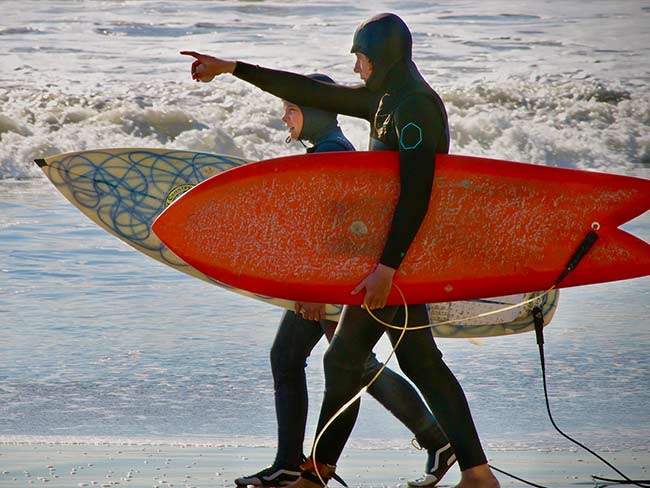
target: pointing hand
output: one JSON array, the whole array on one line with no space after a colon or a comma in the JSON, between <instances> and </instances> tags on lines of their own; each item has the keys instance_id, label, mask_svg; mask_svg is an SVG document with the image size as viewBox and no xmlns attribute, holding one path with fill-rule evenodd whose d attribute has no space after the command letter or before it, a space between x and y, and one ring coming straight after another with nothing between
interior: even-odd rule
<instances>
[{"instance_id":1,"label":"pointing hand","mask_svg":"<svg viewBox=\"0 0 650 488\"><path fill-rule=\"evenodd\" d=\"M208 82L212 80L216 76L225 73L233 73L237 62L225 60L208 55L199 53L194 51L181 51L180 54L184 55L191 56L195 59L191 67L191 74L193 79L197 81Z\"/></svg>"}]
</instances>

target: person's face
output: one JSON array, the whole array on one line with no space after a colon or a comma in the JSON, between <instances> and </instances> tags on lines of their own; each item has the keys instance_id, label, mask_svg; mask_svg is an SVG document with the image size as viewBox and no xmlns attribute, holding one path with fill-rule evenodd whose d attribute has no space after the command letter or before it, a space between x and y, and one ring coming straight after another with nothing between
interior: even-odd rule
<instances>
[{"instance_id":1,"label":"person's face","mask_svg":"<svg viewBox=\"0 0 650 488\"><path fill-rule=\"evenodd\" d=\"M365 54L358 52L355 53L356 58L356 62L354 68L354 73L359 73L360 78L364 81L368 80L372 72L372 63L368 57Z\"/></svg>"},{"instance_id":2,"label":"person's face","mask_svg":"<svg viewBox=\"0 0 650 488\"><path fill-rule=\"evenodd\" d=\"M296 105L292 103L284 101L283 103L284 107L284 113L282 120L289 130L291 139L293 140L297 140L302 132L304 122L302 110Z\"/></svg>"}]
</instances>

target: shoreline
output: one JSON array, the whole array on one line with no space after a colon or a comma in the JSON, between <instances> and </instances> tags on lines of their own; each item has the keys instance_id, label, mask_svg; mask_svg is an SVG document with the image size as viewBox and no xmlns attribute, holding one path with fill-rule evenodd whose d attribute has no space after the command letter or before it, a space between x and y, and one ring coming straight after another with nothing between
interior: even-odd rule
<instances>
[{"instance_id":1,"label":"shoreline","mask_svg":"<svg viewBox=\"0 0 650 488\"><path fill-rule=\"evenodd\" d=\"M234 478L257 471L271 462L276 451L270 447L245 447L162 445L71 444L55 443L23 443L1 442L0 447L0 487L18 487L44 483L51 488L128 486L134 488L157 486L174 487L234 487ZM605 483L592 480L592 475L614 478L620 478L616 473L586 452L541 450L514 450L510 451L487 451L491 465L534 483L556 488L567 488L577 485L601 486ZM405 488L407 480L420 477L425 455L421 452L384 449L362 449L348 448L339 462L338 472L351 488ZM632 479L650 479L650 452L611 452L603 456ZM443 479L440 486L453 486L460 480L460 473L456 464ZM502 487L524 486L524 484L495 471ZM335 481L330 486L339 486Z\"/></svg>"}]
</instances>

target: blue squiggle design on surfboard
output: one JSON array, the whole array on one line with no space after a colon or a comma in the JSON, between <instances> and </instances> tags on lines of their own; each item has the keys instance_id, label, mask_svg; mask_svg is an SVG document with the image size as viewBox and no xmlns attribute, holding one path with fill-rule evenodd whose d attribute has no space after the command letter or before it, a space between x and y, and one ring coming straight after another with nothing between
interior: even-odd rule
<instances>
[{"instance_id":1,"label":"blue squiggle design on surfboard","mask_svg":"<svg viewBox=\"0 0 650 488\"><path fill-rule=\"evenodd\" d=\"M170 202L167 197L178 188L187 189L213 175L248 162L243 159L229 156L187 151L136 149L115 149L77 152L48 158L45 170L48 177L65 196L93 220L118 237L144 253L160 261L211 282L217 282L195 270L171 253L151 230L151 224ZM219 282L220 286L232 288Z\"/></svg>"}]
</instances>

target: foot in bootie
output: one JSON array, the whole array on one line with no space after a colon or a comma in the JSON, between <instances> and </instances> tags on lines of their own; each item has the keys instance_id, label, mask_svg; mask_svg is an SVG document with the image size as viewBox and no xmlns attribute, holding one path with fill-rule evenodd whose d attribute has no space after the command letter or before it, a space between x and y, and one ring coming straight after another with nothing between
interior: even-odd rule
<instances>
[{"instance_id":1,"label":"foot in bootie","mask_svg":"<svg viewBox=\"0 0 650 488\"><path fill-rule=\"evenodd\" d=\"M422 477L415 480L408 481L408 487L415 488L432 488L439 482L456 461L456 457L450 444L448 443L437 449L432 449L428 450L428 456L425 468L425 473Z\"/></svg>"},{"instance_id":2,"label":"foot in bootie","mask_svg":"<svg viewBox=\"0 0 650 488\"><path fill-rule=\"evenodd\" d=\"M286 486L298 479L301 471L293 469L286 469L273 465L263 469L257 473L247 476L243 476L234 480L237 486L273 487Z\"/></svg>"},{"instance_id":3,"label":"foot in bootie","mask_svg":"<svg viewBox=\"0 0 650 488\"><path fill-rule=\"evenodd\" d=\"M321 488L326 485L331 478L335 479L345 487L347 488L347 486L343 480L335 474L335 470L336 466L322 463L315 461L310 456L301 466L302 471L300 477L286 488Z\"/></svg>"},{"instance_id":4,"label":"foot in bootie","mask_svg":"<svg viewBox=\"0 0 650 488\"><path fill-rule=\"evenodd\" d=\"M319 481L314 481L306 478L300 475L296 480L285 488L322 488L324 485Z\"/></svg>"}]
</instances>

